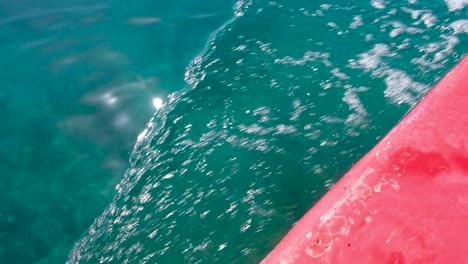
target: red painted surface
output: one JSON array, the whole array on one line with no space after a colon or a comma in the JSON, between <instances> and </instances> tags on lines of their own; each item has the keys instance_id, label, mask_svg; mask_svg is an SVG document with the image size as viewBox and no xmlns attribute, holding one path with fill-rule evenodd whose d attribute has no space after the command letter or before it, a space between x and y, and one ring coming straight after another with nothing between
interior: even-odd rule
<instances>
[{"instance_id":1,"label":"red painted surface","mask_svg":"<svg viewBox=\"0 0 468 264\"><path fill-rule=\"evenodd\" d=\"M387 264L418 263L468 263L468 55L447 75L432 90L386 137L347 173L294 227L262 263L266 264L277 263L285 264L312 263L383 263Z\"/></svg>"}]
</instances>

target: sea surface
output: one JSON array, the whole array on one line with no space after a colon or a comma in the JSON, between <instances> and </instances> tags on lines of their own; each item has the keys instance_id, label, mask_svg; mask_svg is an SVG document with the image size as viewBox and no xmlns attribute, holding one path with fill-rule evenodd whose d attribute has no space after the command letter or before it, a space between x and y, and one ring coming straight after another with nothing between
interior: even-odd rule
<instances>
[{"instance_id":1,"label":"sea surface","mask_svg":"<svg viewBox=\"0 0 468 264\"><path fill-rule=\"evenodd\" d=\"M258 263L306 211L355 163L385 135L468 51L468 0L365 0L361 1L289 0L268 1L258 0L185 0L163 1L138 0L68 1L0 0L0 263Z\"/></svg>"}]
</instances>

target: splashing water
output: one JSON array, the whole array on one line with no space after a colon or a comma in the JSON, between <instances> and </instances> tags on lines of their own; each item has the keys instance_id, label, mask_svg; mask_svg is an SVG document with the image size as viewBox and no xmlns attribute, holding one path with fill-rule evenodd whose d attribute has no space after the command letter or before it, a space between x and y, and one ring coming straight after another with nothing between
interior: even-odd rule
<instances>
[{"instance_id":1,"label":"splashing water","mask_svg":"<svg viewBox=\"0 0 468 264\"><path fill-rule=\"evenodd\" d=\"M212 34L204 49L190 64L185 75L187 86L182 92L172 94L166 102L157 101L158 110L134 148L129 169L117 187L118 195L71 251L68 263L253 263L260 261L307 209L390 129L468 50L466 23L467 10L465 1L361 1L357 4L341 1L327 3L323 1L268 1L244 0L234 6L234 17Z\"/></svg>"}]
</instances>

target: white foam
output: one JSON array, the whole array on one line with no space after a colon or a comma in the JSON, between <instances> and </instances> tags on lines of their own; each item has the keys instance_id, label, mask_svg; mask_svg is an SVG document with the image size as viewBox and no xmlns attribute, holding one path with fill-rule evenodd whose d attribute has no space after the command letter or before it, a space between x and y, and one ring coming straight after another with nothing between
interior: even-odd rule
<instances>
[{"instance_id":1,"label":"white foam","mask_svg":"<svg viewBox=\"0 0 468 264\"><path fill-rule=\"evenodd\" d=\"M404 24L400 22L395 21L388 23L394 28L389 34L390 38L394 38L404 33L412 35L424 32L423 30L413 27L408 27Z\"/></svg>"},{"instance_id":2,"label":"white foam","mask_svg":"<svg viewBox=\"0 0 468 264\"><path fill-rule=\"evenodd\" d=\"M430 12L422 14L421 19L426 26L429 27L433 27L437 22L437 17Z\"/></svg>"},{"instance_id":3,"label":"white foam","mask_svg":"<svg viewBox=\"0 0 468 264\"><path fill-rule=\"evenodd\" d=\"M441 62L444 60L453 53L455 46L459 43L459 39L455 36L444 36L443 34L442 38L446 40L440 43L441 47L445 47L443 49L434 54L434 60L432 61L436 62L434 63Z\"/></svg>"},{"instance_id":4,"label":"white foam","mask_svg":"<svg viewBox=\"0 0 468 264\"><path fill-rule=\"evenodd\" d=\"M355 29L360 26L364 24L363 23L362 16L358 15L353 17L353 21L350 25L351 30L352 29Z\"/></svg>"},{"instance_id":5,"label":"white foam","mask_svg":"<svg viewBox=\"0 0 468 264\"><path fill-rule=\"evenodd\" d=\"M450 12L451 11L456 11L462 9L466 6L468 6L468 0L445 0L447 6Z\"/></svg>"},{"instance_id":6,"label":"white foam","mask_svg":"<svg viewBox=\"0 0 468 264\"><path fill-rule=\"evenodd\" d=\"M240 0L236 2L234 6L234 12L235 16L240 17L244 15L246 10L252 5L252 0Z\"/></svg>"},{"instance_id":7,"label":"white foam","mask_svg":"<svg viewBox=\"0 0 468 264\"><path fill-rule=\"evenodd\" d=\"M293 58L289 56L283 57L285 58L275 59L275 63L285 64L298 65L304 65L309 62L314 62L319 61L323 63L323 64L327 66L331 66L331 62L328 60L330 56L330 54L328 53L324 53L311 51L307 51L303 56L302 58Z\"/></svg>"},{"instance_id":8,"label":"white foam","mask_svg":"<svg viewBox=\"0 0 468 264\"><path fill-rule=\"evenodd\" d=\"M462 19L464 20L459 20L454 22L450 24L450 28L452 28L455 34L468 33L468 19Z\"/></svg>"},{"instance_id":9,"label":"white foam","mask_svg":"<svg viewBox=\"0 0 468 264\"><path fill-rule=\"evenodd\" d=\"M347 87L347 88L344 94L343 101L348 104L349 108L353 110L355 112L351 114L350 115L345 122L350 126L359 126L366 122L366 117L368 114L358 95L359 92L364 92L368 90L367 88L363 87L355 88L351 87Z\"/></svg>"},{"instance_id":10,"label":"white foam","mask_svg":"<svg viewBox=\"0 0 468 264\"><path fill-rule=\"evenodd\" d=\"M387 6L384 4L386 4L383 0L371 0L371 4L374 8L379 9L383 9Z\"/></svg>"},{"instance_id":11,"label":"white foam","mask_svg":"<svg viewBox=\"0 0 468 264\"><path fill-rule=\"evenodd\" d=\"M385 97L395 104L407 103L413 106L417 101L417 97L413 94L421 94L425 90L426 86L416 82L406 73L400 70L393 69L385 70L386 77L384 81L387 87L384 92Z\"/></svg>"},{"instance_id":12,"label":"white foam","mask_svg":"<svg viewBox=\"0 0 468 264\"><path fill-rule=\"evenodd\" d=\"M422 22L425 26L429 28L434 26L435 25L436 25L438 19L437 18L430 10L415 10L410 8L404 7L402 7L401 10L411 15L411 16L413 20L417 20L418 21L412 24L414 25L418 25Z\"/></svg>"},{"instance_id":13,"label":"white foam","mask_svg":"<svg viewBox=\"0 0 468 264\"><path fill-rule=\"evenodd\" d=\"M392 68L385 62L384 58L393 56L395 54L390 51L390 47L385 44L376 44L371 50L359 55L359 60L351 60L349 66L352 68L360 68L378 78L383 78L387 87L384 92L384 96L391 102L395 104L400 104L404 103L414 105L417 101L419 95L426 90L426 86L413 80L407 73L401 70Z\"/></svg>"}]
</instances>

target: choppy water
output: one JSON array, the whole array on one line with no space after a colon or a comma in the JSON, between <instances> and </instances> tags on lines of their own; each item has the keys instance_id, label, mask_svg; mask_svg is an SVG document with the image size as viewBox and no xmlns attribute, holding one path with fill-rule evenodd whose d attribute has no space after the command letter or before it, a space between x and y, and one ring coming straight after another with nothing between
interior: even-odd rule
<instances>
[{"instance_id":1,"label":"choppy water","mask_svg":"<svg viewBox=\"0 0 468 264\"><path fill-rule=\"evenodd\" d=\"M232 16L232 1L181 0L173 1L132 0L92 1L85 0L0 0L0 264L64 263L72 246L113 199L116 184L121 180L128 163L128 159L137 137L154 113L152 98L162 98L184 87L183 75L185 67L203 47L209 34Z\"/></svg>"},{"instance_id":2,"label":"choppy water","mask_svg":"<svg viewBox=\"0 0 468 264\"><path fill-rule=\"evenodd\" d=\"M227 22L213 32L204 49L194 58L185 71L185 89L167 88L158 94L151 92L145 98L161 97L162 103L145 130L143 126L131 156L129 168L117 186L117 195L73 248L68 263L255 263L262 259L298 219L309 208L417 102L468 50L468 4L465 0L427 1L418 0L398 1L370 0L357 3L295 0L274 1L244 0L236 3L230 13L222 17ZM151 80L157 71L149 65L158 59L154 46L120 44L132 40L113 31L106 33L121 50L127 59L146 61L138 67L128 66L126 72ZM125 20L132 25L157 25L162 18L144 14ZM192 21L181 25L182 34L197 34L192 28ZM133 10L122 4L109 3L114 11ZM56 69L61 71L70 59L58 60ZM91 78L95 72L91 66L83 78ZM114 62L105 64L114 69L123 66ZM88 203L91 212L102 208ZM92 51L86 58L99 59ZM136 34L134 28L128 28L127 34ZM121 58L115 54L106 54L117 60ZM82 187L85 195L94 192ZM151 8L136 7L151 13ZM44 46L46 39L34 44ZM194 17L212 17L202 13ZM110 138L109 145L116 145L115 140ZM174 81L173 87L184 85ZM23 77L24 82L36 82ZM125 123L124 128L135 126ZM107 32L101 28L95 32ZM151 82L147 86L158 86Z\"/></svg>"},{"instance_id":3,"label":"choppy water","mask_svg":"<svg viewBox=\"0 0 468 264\"><path fill-rule=\"evenodd\" d=\"M464 1L359 1L358 5L345 1L251 1L238 1L234 9L235 17L213 33L202 53L192 61L185 74L187 87L183 92L171 95L140 136L132 155L130 168L117 188L118 195L73 249L68 262L189 263L255 263L262 259L292 225L344 172L376 143L430 88L434 83L468 51L466 9Z\"/></svg>"}]
</instances>

